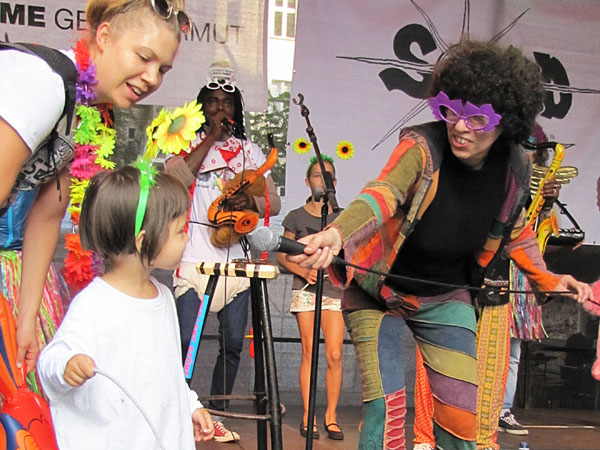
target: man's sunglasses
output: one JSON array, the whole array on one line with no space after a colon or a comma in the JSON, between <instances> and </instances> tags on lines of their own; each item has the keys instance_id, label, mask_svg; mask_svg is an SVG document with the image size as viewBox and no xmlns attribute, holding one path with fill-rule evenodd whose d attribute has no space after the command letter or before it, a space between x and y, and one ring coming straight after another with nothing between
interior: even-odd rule
<instances>
[{"instance_id":1,"label":"man's sunglasses","mask_svg":"<svg viewBox=\"0 0 600 450\"><path fill-rule=\"evenodd\" d=\"M228 81L229 80L221 79L216 79L218 80L214 80L207 83L206 87L211 90L216 90L221 89L225 92L230 93L234 93L235 91L235 86Z\"/></svg>"},{"instance_id":2,"label":"man's sunglasses","mask_svg":"<svg viewBox=\"0 0 600 450\"><path fill-rule=\"evenodd\" d=\"M174 13L178 24L179 29L185 34L190 34L192 29L192 22L189 16L184 10L180 9L176 9L173 5L170 0L151 0L151 4L154 12L164 19L169 20Z\"/></svg>"}]
</instances>

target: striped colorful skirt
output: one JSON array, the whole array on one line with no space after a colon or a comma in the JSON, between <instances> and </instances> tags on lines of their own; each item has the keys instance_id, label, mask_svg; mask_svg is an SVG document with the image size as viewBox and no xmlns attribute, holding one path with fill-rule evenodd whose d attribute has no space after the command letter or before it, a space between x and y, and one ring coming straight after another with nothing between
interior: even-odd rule
<instances>
[{"instance_id":1,"label":"striped colorful skirt","mask_svg":"<svg viewBox=\"0 0 600 450\"><path fill-rule=\"evenodd\" d=\"M52 263L51 264L44 287L41 304L37 319L37 326L38 342L41 350L49 342L61 322L70 298L66 284L62 277ZM0 255L0 275L2 279L2 293L8 301L16 314L18 310L19 300L19 290L21 278L21 251L9 250L1 250ZM34 370L27 375L27 383L30 389L38 394L42 394L41 385Z\"/></svg>"}]
</instances>

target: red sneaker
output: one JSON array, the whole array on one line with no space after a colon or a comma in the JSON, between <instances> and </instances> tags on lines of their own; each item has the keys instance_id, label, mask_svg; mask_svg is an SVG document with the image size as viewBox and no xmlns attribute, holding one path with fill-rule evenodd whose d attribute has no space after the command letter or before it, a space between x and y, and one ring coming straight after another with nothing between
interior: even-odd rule
<instances>
[{"instance_id":1,"label":"red sneaker","mask_svg":"<svg viewBox=\"0 0 600 450\"><path fill-rule=\"evenodd\" d=\"M233 431L229 430L224 426L222 422L214 422L214 429L215 431L213 439L217 442L223 443L239 441L240 437L239 434Z\"/></svg>"}]
</instances>

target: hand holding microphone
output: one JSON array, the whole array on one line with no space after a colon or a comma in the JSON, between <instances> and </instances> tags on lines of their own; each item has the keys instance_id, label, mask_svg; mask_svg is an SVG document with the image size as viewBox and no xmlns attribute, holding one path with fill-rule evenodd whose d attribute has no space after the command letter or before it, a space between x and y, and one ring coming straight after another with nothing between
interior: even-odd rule
<instances>
[{"instance_id":1,"label":"hand holding microphone","mask_svg":"<svg viewBox=\"0 0 600 450\"><path fill-rule=\"evenodd\" d=\"M219 112L206 120L208 121L204 124L207 135L211 136L215 140L225 140L232 135L237 128L236 122L230 118L226 116L224 112Z\"/></svg>"},{"instance_id":2,"label":"hand holding microphone","mask_svg":"<svg viewBox=\"0 0 600 450\"><path fill-rule=\"evenodd\" d=\"M221 121L222 126L229 130L230 134L234 134L237 129L237 123L228 117L224 117Z\"/></svg>"},{"instance_id":3,"label":"hand holding microphone","mask_svg":"<svg viewBox=\"0 0 600 450\"><path fill-rule=\"evenodd\" d=\"M302 267L308 267L319 270L328 267L331 263L336 264L343 264L346 262L334 254L341 249L341 238L338 232L332 228L303 238L299 241L295 241L276 234L268 228L264 227L260 227L247 237L251 247L259 251L277 251L287 254L289 260L298 264Z\"/></svg>"}]
</instances>

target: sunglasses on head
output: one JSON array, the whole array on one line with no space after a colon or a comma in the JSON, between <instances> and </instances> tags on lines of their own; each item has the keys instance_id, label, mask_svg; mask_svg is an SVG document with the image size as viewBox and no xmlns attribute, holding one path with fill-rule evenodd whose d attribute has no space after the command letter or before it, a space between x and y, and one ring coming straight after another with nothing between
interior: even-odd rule
<instances>
[{"instance_id":1,"label":"sunglasses on head","mask_svg":"<svg viewBox=\"0 0 600 450\"><path fill-rule=\"evenodd\" d=\"M495 113L491 104L485 104L477 106L467 101L464 105L461 99L451 100L442 90L436 96L429 99L429 104L434 116L438 120L443 120L449 123L455 124L462 119L468 129L475 131L493 131L495 127L499 124L502 116Z\"/></svg>"},{"instance_id":2,"label":"sunglasses on head","mask_svg":"<svg viewBox=\"0 0 600 450\"><path fill-rule=\"evenodd\" d=\"M231 84L227 80L223 79L216 79L218 80L214 80L207 83L206 87L211 90L216 90L221 89L225 92L230 93L234 93L235 91L235 86Z\"/></svg>"},{"instance_id":3,"label":"sunglasses on head","mask_svg":"<svg viewBox=\"0 0 600 450\"><path fill-rule=\"evenodd\" d=\"M190 34L192 27L192 21L186 12L182 9L176 9L173 5L170 0L151 0L151 5L155 13L164 19L169 20L173 14L175 15L179 29L185 34Z\"/></svg>"}]
</instances>

